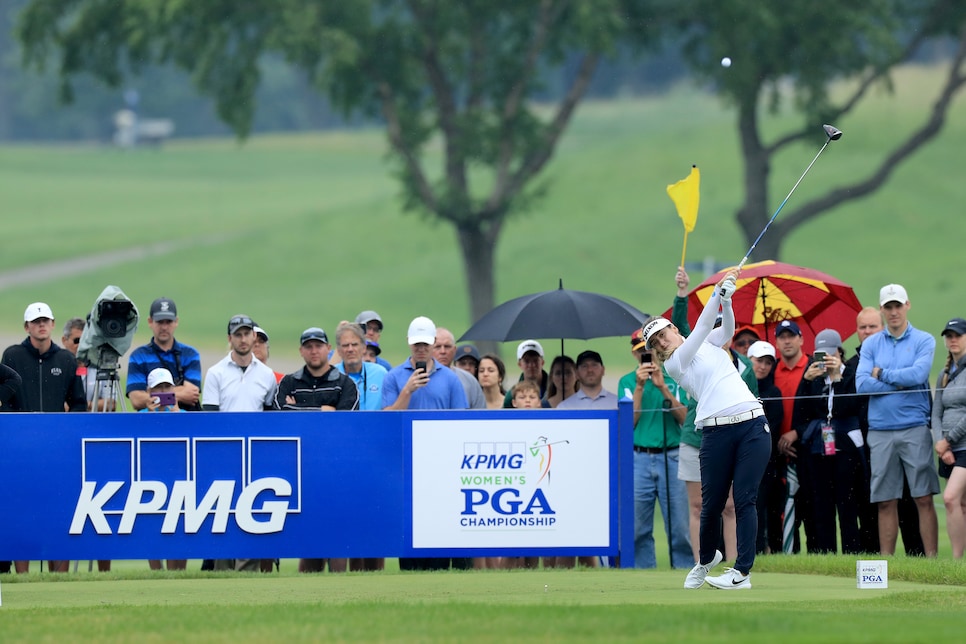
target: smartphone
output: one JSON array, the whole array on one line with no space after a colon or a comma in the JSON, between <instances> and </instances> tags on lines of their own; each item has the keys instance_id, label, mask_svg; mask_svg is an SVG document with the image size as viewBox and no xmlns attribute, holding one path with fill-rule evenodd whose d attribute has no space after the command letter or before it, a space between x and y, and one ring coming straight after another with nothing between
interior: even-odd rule
<instances>
[{"instance_id":1,"label":"smartphone","mask_svg":"<svg viewBox=\"0 0 966 644\"><path fill-rule=\"evenodd\" d=\"M158 399L160 406L172 406L176 404L176 396L174 392L159 392L153 395Z\"/></svg>"},{"instance_id":2,"label":"smartphone","mask_svg":"<svg viewBox=\"0 0 966 644\"><path fill-rule=\"evenodd\" d=\"M415 370L423 369L425 372L427 367L427 363L424 361L416 361L415 364Z\"/></svg>"},{"instance_id":3,"label":"smartphone","mask_svg":"<svg viewBox=\"0 0 966 644\"><path fill-rule=\"evenodd\" d=\"M642 364L651 363L653 362L653 358L651 353L643 353L640 358L640 361Z\"/></svg>"},{"instance_id":4,"label":"smartphone","mask_svg":"<svg viewBox=\"0 0 966 644\"><path fill-rule=\"evenodd\" d=\"M822 364L824 369L824 361L827 354L823 351L816 351L814 354L814 362Z\"/></svg>"}]
</instances>

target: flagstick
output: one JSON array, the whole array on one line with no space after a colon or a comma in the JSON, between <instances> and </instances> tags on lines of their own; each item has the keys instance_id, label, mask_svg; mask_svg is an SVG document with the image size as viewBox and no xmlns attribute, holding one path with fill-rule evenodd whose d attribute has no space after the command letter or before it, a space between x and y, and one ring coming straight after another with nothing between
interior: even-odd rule
<instances>
[{"instance_id":1,"label":"flagstick","mask_svg":"<svg viewBox=\"0 0 966 644\"><path fill-rule=\"evenodd\" d=\"M683 246L682 251L682 256L680 264L683 270L685 259L688 234L687 228L685 229Z\"/></svg>"}]
</instances>

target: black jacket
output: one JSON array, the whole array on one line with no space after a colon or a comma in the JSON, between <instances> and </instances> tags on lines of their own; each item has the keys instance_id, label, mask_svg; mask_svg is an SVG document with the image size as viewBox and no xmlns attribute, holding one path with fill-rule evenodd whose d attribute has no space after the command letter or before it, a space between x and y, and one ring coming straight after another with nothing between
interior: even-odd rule
<instances>
[{"instance_id":1,"label":"black jacket","mask_svg":"<svg viewBox=\"0 0 966 644\"><path fill-rule=\"evenodd\" d=\"M275 409L286 410L318 410L324 405L335 407L336 410L356 410L359 406L359 395L355 383L349 376L330 366L329 370L319 378L314 377L304 368L283 377L278 387L275 402ZM294 398L295 404L285 402L287 397Z\"/></svg>"},{"instance_id":2,"label":"black jacket","mask_svg":"<svg viewBox=\"0 0 966 644\"><path fill-rule=\"evenodd\" d=\"M781 391L774 383L774 366L772 370L765 378L758 380L759 399L761 400L766 419L771 429L772 449L773 456L780 455L777 447L780 436L780 430L784 417L784 410Z\"/></svg>"},{"instance_id":3,"label":"black jacket","mask_svg":"<svg viewBox=\"0 0 966 644\"><path fill-rule=\"evenodd\" d=\"M35 348L27 337L21 344L8 347L3 354L1 362L14 370L20 375L22 382L21 388L22 396L20 410L34 412L64 412L66 404L69 411L87 411L87 401L82 381L76 374L77 362L71 353L52 343L49 349L42 354Z\"/></svg>"},{"instance_id":4,"label":"black jacket","mask_svg":"<svg viewBox=\"0 0 966 644\"><path fill-rule=\"evenodd\" d=\"M22 395L21 388L21 379L18 373L14 370L6 365L0 364L0 412L11 411L20 411Z\"/></svg>"},{"instance_id":5,"label":"black jacket","mask_svg":"<svg viewBox=\"0 0 966 644\"><path fill-rule=\"evenodd\" d=\"M836 442L845 440L848 431L860 428L860 417L867 402L864 397L856 395L856 373L846 360L842 378L837 382L832 383L831 389L834 394L832 401L832 419L836 434ZM809 382L803 378L796 393L792 423L792 428L797 430L800 441L803 437L810 421L828 418L828 405L829 387L822 376Z\"/></svg>"}]
</instances>

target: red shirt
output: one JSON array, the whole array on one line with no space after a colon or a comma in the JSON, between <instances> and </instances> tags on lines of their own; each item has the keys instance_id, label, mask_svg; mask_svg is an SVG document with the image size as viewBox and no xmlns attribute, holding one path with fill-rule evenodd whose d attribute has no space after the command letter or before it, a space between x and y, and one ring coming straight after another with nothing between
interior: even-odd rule
<instances>
[{"instance_id":1,"label":"red shirt","mask_svg":"<svg viewBox=\"0 0 966 644\"><path fill-rule=\"evenodd\" d=\"M781 392L783 397L782 403L784 414L779 434L783 435L791 430L792 417L794 406L794 398L809 361L808 357L802 352L799 360L794 367L788 368L782 360L778 360L774 373L775 384Z\"/></svg>"}]
</instances>

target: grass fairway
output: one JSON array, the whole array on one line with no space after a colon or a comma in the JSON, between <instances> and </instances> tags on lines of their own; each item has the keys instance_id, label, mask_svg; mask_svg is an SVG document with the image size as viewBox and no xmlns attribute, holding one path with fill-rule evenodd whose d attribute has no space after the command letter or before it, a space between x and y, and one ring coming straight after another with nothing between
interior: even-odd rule
<instances>
[{"instance_id":1,"label":"grass fairway","mask_svg":"<svg viewBox=\"0 0 966 644\"><path fill-rule=\"evenodd\" d=\"M236 575L205 578L170 576L103 579L93 575L72 576L59 583L3 579L3 641L226 641L594 641L875 642L935 641L956 636L961 628L954 616L966 608L966 588L895 579L905 575L899 558L887 590L856 590L853 575L778 573L787 564L811 561L854 571L853 557L762 558L751 591L682 590L683 571L564 570L421 573L394 572L340 575ZM939 562L913 562L937 570Z\"/></svg>"}]
</instances>

